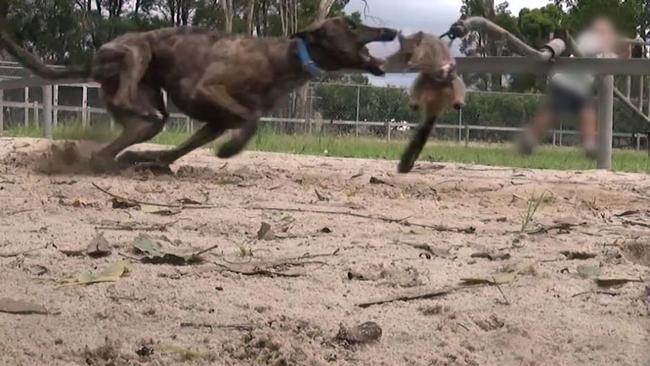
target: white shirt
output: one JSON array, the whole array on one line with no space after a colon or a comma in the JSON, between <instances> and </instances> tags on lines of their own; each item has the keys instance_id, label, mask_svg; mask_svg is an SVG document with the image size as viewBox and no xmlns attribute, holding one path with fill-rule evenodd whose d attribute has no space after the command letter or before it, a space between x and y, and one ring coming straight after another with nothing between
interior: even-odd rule
<instances>
[{"instance_id":1,"label":"white shirt","mask_svg":"<svg viewBox=\"0 0 650 366\"><path fill-rule=\"evenodd\" d=\"M595 79L594 75L584 72L575 72L573 73L560 73L554 74L551 78L551 84L564 88L577 93L582 96L586 97L590 97L593 91L593 86ZM582 55L582 57L591 58L617 58L616 54L609 52L605 52L605 47L602 43L602 39L595 33L588 31L581 34L576 41L576 46Z\"/></svg>"}]
</instances>

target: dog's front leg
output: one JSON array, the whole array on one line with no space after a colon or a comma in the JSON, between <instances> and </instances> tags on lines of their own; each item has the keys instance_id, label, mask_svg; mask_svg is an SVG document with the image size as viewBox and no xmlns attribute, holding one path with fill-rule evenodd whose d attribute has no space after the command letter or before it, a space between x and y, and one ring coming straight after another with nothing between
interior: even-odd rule
<instances>
[{"instance_id":1,"label":"dog's front leg","mask_svg":"<svg viewBox=\"0 0 650 366\"><path fill-rule=\"evenodd\" d=\"M221 146L217 154L219 158L229 158L238 154L242 151L250 140L255 134L257 130L258 123L257 119L254 120L246 121L241 129L237 130L232 138Z\"/></svg>"}]
</instances>

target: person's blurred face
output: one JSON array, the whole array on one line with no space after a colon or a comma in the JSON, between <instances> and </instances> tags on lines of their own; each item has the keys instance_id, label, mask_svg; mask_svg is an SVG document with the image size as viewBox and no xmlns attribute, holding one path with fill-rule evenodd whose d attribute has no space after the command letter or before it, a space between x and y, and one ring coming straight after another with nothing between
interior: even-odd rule
<instances>
[{"instance_id":1,"label":"person's blurred face","mask_svg":"<svg viewBox=\"0 0 650 366\"><path fill-rule=\"evenodd\" d=\"M602 18L598 18L593 21L591 26L591 30L598 35L601 39L602 44L605 46L606 50L613 50L616 44L617 32L612 22L607 19Z\"/></svg>"}]
</instances>

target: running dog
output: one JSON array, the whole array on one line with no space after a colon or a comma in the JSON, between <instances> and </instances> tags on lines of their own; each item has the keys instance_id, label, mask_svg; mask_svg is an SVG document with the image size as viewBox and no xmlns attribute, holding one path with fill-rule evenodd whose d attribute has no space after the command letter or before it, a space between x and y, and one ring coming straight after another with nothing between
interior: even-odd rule
<instances>
[{"instance_id":1,"label":"running dog","mask_svg":"<svg viewBox=\"0 0 650 366\"><path fill-rule=\"evenodd\" d=\"M322 71L355 70L384 75L383 62L371 56L366 45L376 41L391 41L398 35L396 30L385 28L375 28L358 24L340 16L315 23L290 38L259 38L236 36L198 28L170 28L131 34L119 38L98 50L90 71L80 67L55 69L43 64L41 60L15 44L5 32L0 32L0 44L18 61L38 75L51 80L64 80L72 78L90 78L101 84L103 98L108 110L116 121L123 126L123 132L115 141L93 155L92 164L102 170L132 165L145 163L166 166L195 149L212 141L229 129L238 129L231 139L221 146L217 154L220 158L228 158L240 153L256 131L259 118L270 111L292 91L318 76ZM162 151L128 151L118 156L127 147L150 139L160 132L168 116L162 90L166 92L176 106L189 117L206 123L187 141L174 149ZM125 107L123 97L130 105Z\"/></svg>"}]
</instances>

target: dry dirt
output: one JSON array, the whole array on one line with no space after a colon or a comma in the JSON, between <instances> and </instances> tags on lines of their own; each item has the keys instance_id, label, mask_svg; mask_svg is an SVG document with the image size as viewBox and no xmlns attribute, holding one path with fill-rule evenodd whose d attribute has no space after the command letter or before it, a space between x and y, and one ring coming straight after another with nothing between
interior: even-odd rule
<instances>
[{"instance_id":1,"label":"dry dirt","mask_svg":"<svg viewBox=\"0 0 650 366\"><path fill-rule=\"evenodd\" d=\"M650 272L650 179L647 175L594 172L544 171L422 163L408 176L394 176L396 162L312 157L250 152L226 162L211 156L208 150L198 151L173 166L174 175L155 175L150 172L128 172L121 175L95 175L87 173L74 154L53 154L47 140L2 138L0 150L0 297L30 302L47 308L49 315L0 313L0 365L603 365L648 365L650 353ZM219 247L202 255L203 263L184 265L142 263L132 248L134 239L144 233L174 249ZM112 283L59 287L63 278L101 269L122 259L128 262L129 273ZM335 339L341 324L350 328L370 320L382 328L380 340L356 345ZM184 198L213 207L155 208L146 205L114 209L110 197L92 185L133 200L175 205ZM357 305L373 299L444 290L448 292L429 298L385 303L363 308ZM82 251L100 232L108 240L111 255L92 259ZM544 193L544 198L523 233L521 224L531 198ZM591 277L635 280L613 288L599 287ZM463 286L460 279L476 277L503 283ZM263 222L270 225L270 232L257 234ZM561 252L571 255L590 259L568 259Z\"/></svg>"}]
</instances>

